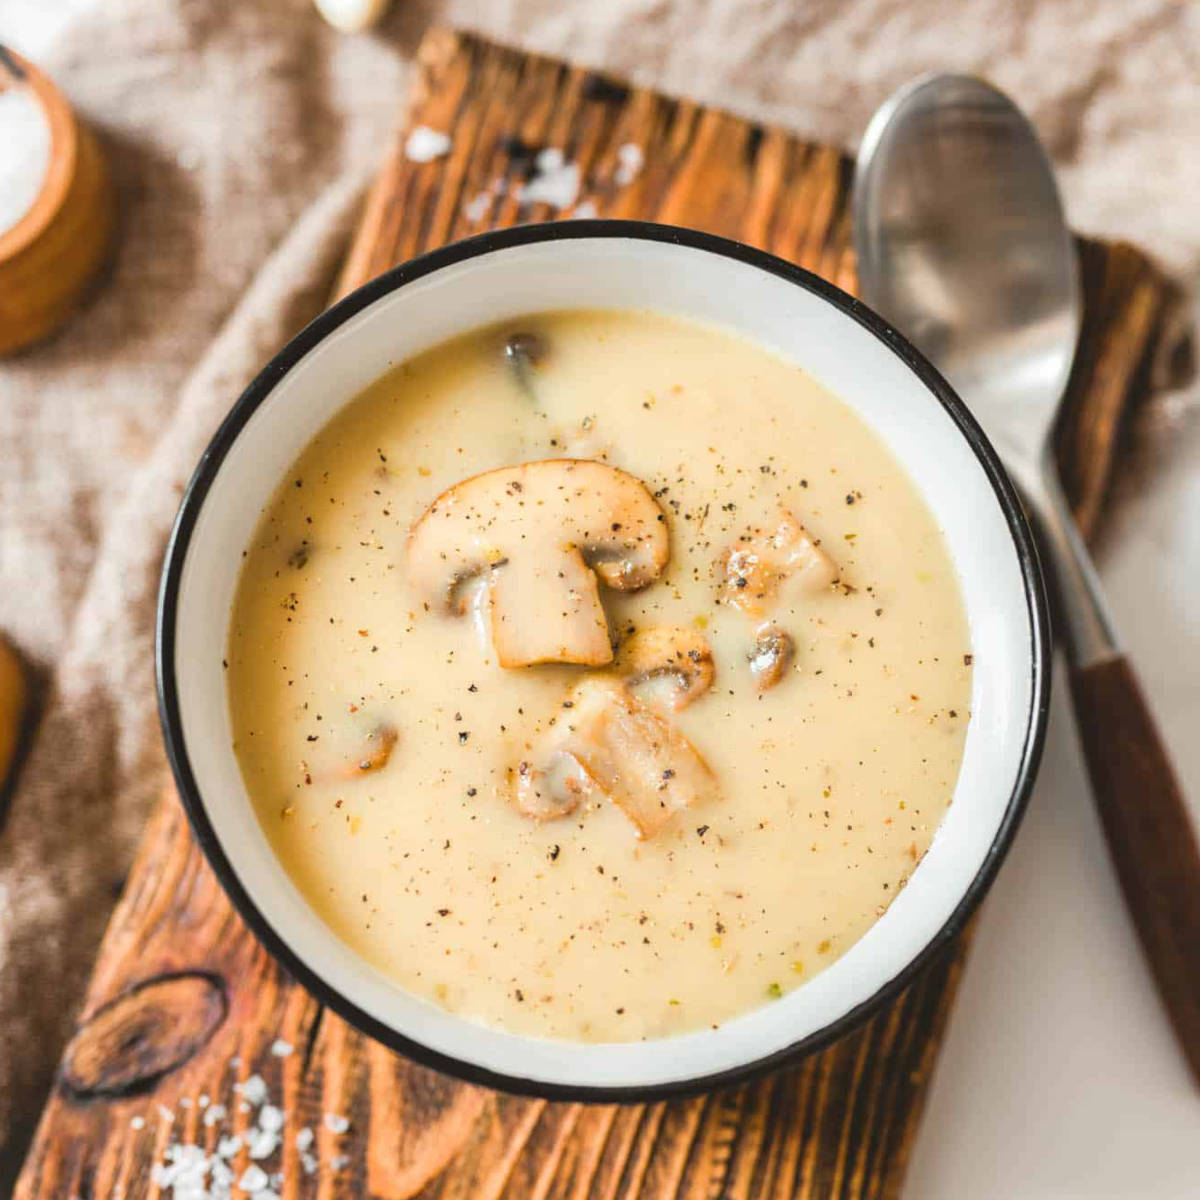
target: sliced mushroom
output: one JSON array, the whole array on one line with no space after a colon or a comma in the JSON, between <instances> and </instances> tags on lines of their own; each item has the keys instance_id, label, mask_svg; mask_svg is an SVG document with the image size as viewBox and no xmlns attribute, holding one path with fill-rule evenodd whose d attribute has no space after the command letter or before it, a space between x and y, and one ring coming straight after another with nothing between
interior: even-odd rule
<instances>
[{"instance_id":1,"label":"sliced mushroom","mask_svg":"<svg viewBox=\"0 0 1200 1200\"><path fill-rule=\"evenodd\" d=\"M353 763L342 770L342 777L347 779L356 778L383 768L387 764L398 741L398 731L395 726L387 722L380 722L371 729L364 739Z\"/></svg>"},{"instance_id":2,"label":"sliced mushroom","mask_svg":"<svg viewBox=\"0 0 1200 1200\"><path fill-rule=\"evenodd\" d=\"M524 812L539 817L568 815L592 789L615 804L634 825L639 839L651 838L681 810L716 796L716 781L702 757L668 719L636 700L618 680L595 676L576 687L570 720L561 722L550 737L551 745L533 766L526 764L518 779L518 800ZM551 780L552 772L564 762L568 764L561 789L556 790ZM521 801L521 780L529 777L525 801Z\"/></svg>"},{"instance_id":3,"label":"sliced mushroom","mask_svg":"<svg viewBox=\"0 0 1200 1200\"><path fill-rule=\"evenodd\" d=\"M725 555L722 600L751 615L764 615L777 599L784 582L815 592L828 588L837 580L838 571L834 562L789 511L780 508L780 519L774 527L749 529Z\"/></svg>"},{"instance_id":4,"label":"sliced mushroom","mask_svg":"<svg viewBox=\"0 0 1200 1200\"><path fill-rule=\"evenodd\" d=\"M756 631L756 640L753 650L747 655L751 674L759 692L766 691L779 682L793 661L794 655L794 643L792 637L775 622L767 622Z\"/></svg>"},{"instance_id":5,"label":"sliced mushroom","mask_svg":"<svg viewBox=\"0 0 1200 1200\"><path fill-rule=\"evenodd\" d=\"M414 587L426 602L458 616L466 610L459 592L464 582L486 572L492 644L502 667L517 667L546 662L606 665L613 656L606 615L600 601L597 578L613 590L631 591L657 580L670 557L666 517L641 481L615 467L589 460L552 459L499 469L464 480L438 497L411 529L408 544L408 567Z\"/></svg>"},{"instance_id":6,"label":"sliced mushroom","mask_svg":"<svg viewBox=\"0 0 1200 1200\"><path fill-rule=\"evenodd\" d=\"M507 337L504 344L504 352L506 361L512 371L518 386L528 399L535 402L537 398L534 383L534 373L547 356L547 346L544 338L536 333L528 332L516 332Z\"/></svg>"},{"instance_id":7,"label":"sliced mushroom","mask_svg":"<svg viewBox=\"0 0 1200 1200\"><path fill-rule=\"evenodd\" d=\"M540 821L568 816L576 810L581 802L596 790L593 781L574 754L565 749L555 748L537 766L525 760L518 765L516 794L518 807L524 814Z\"/></svg>"},{"instance_id":8,"label":"sliced mushroom","mask_svg":"<svg viewBox=\"0 0 1200 1200\"><path fill-rule=\"evenodd\" d=\"M673 710L682 709L706 692L712 684L714 673L712 653L706 638L696 630L686 626L665 625L650 627L636 632L621 646L616 665L629 687L635 687L647 681L661 681L665 686L665 703Z\"/></svg>"}]
</instances>

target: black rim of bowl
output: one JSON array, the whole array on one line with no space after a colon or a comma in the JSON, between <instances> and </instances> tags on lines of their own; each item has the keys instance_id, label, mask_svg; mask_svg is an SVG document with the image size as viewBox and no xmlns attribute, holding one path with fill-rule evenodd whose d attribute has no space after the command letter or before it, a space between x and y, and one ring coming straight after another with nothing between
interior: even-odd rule
<instances>
[{"instance_id":1,"label":"black rim of bowl","mask_svg":"<svg viewBox=\"0 0 1200 1200\"><path fill-rule=\"evenodd\" d=\"M579 220L522 226L483 233L422 255L371 280L316 318L279 352L241 394L203 454L184 495L167 548L158 601L156 656L158 702L168 758L194 835L230 899L253 932L280 965L320 1001L369 1036L420 1063L472 1083L524 1095L567 1101L638 1102L674 1097L739 1083L823 1048L856 1027L898 993L955 937L986 891L1010 845L1025 808L1041 756L1049 701L1050 632L1046 597L1033 538L1018 497L992 446L961 400L928 361L894 329L856 299L816 275L765 252L712 234L642 221ZM344 322L384 296L438 270L495 251L536 243L598 238L620 238L679 245L736 260L803 287L844 313L889 348L941 403L977 457L1006 520L1023 575L1031 636L1030 707L1021 762L1006 809L984 860L951 916L918 954L876 992L837 1020L773 1053L716 1073L648 1085L608 1086L558 1084L496 1072L426 1047L363 1011L305 963L273 928L235 873L212 826L190 764L181 721L175 665L176 617L182 571L198 516L229 449L252 414L293 366Z\"/></svg>"}]
</instances>

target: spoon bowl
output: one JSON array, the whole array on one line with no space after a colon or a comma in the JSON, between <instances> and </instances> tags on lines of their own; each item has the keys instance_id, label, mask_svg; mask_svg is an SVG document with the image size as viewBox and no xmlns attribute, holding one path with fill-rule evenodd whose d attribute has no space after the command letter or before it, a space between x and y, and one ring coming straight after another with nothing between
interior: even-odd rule
<instances>
[{"instance_id":1,"label":"spoon bowl","mask_svg":"<svg viewBox=\"0 0 1200 1200\"><path fill-rule=\"evenodd\" d=\"M1037 460L1046 446L1069 374L1080 325L1082 304L1074 242L1068 230L1049 161L1027 119L1003 93L980 79L959 74L923 78L896 93L873 117L862 143L853 201L861 287L868 302L907 334L970 403L995 443L1009 451L1009 466Z\"/></svg>"}]
</instances>

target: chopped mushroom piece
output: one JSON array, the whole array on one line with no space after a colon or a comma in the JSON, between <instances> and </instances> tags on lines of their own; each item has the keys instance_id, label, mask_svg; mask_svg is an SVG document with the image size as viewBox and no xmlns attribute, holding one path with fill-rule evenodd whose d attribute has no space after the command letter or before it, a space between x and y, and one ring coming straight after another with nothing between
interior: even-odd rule
<instances>
[{"instance_id":1,"label":"chopped mushroom piece","mask_svg":"<svg viewBox=\"0 0 1200 1200\"><path fill-rule=\"evenodd\" d=\"M546 662L606 665L613 657L607 618L600 600L597 578L613 590L632 591L657 580L670 557L666 518L642 482L631 475L601 462L556 458L496 470L464 480L439 496L410 530L408 545L409 576L424 601L458 616L465 612L461 585L486 572L492 644L502 667L517 667Z\"/></svg>"},{"instance_id":2,"label":"chopped mushroom piece","mask_svg":"<svg viewBox=\"0 0 1200 1200\"><path fill-rule=\"evenodd\" d=\"M517 771L517 805L524 814L540 821L567 816L574 812L582 801L596 790L593 781L574 754L565 749L554 749L541 765L535 766L525 760L519 764Z\"/></svg>"},{"instance_id":3,"label":"chopped mushroom piece","mask_svg":"<svg viewBox=\"0 0 1200 1200\"><path fill-rule=\"evenodd\" d=\"M794 658L794 643L792 637L775 622L768 622L757 629L755 646L747 657L757 690L761 692L768 690L780 681Z\"/></svg>"},{"instance_id":4,"label":"chopped mushroom piece","mask_svg":"<svg viewBox=\"0 0 1200 1200\"><path fill-rule=\"evenodd\" d=\"M529 400L537 400L533 379L534 372L545 360L548 349L544 338L536 333L528 332L516 332L507 337L504 344L505 359L512 371L519 387Z\"/></svg>"},{"instance_id":5,"label":"chopped mushroom piece","mask_svg":"<svg viewBox=\"0 0 1200 1200\"><path fill-rule=\"evenodd\" d=\"M398 739L398 732L395 726L386 722L381 722L373 728L367 736L353 764L345 768L342 774L344 778L354 778L383 768L388 762Z\"/></svg>"},{"instance_id":6,"label":"chopped mushroom piece","mask_svg":"<svg viewBox=\"0 0 1200 1200\"><path fill-rule=\"evenodd\" d=\"M764 615L776 600L784 583L793 583L814 592L828 588L836 582L838 573L835 563L789 511L780 508L780 519L772 529L754 528L743 534L725 555L722 600L751 615Z\"/></svg>"},{"instance_id":7,"label":"chopped mushroom piece","mask_svg":"<svg viewBox=\"0 0 1200 1200\"><path fill-rule=\"evenodd\" d=\"M616 665L628 686L635 687L648 681L661 681L665 686L665 703L673 710L682 709L706 692L712 684L714 673L712 653L706 638L696 630L686 626L664 625L637 631L621 646Z\"/></svg>"},{"instance_id":8,"label":"chopped mushroom piece","mask_svg":"<svg viewBox=\"0 0 1200 1200\"><path fill-rule=\"evenodd\" d=\"M652 837L678 812L716 795L716 782L706 763L687 739L665 717L640 703L620 682L609 678L594 677L577 686L570 723L557 726L552 737L553 744L538 767L524 764L518 779L518 801L523 811L538 817L567 815L592 788L612 801L634 825L639 839ZM554 770L565 760L573 764L567 770L557 800L551 779ZM531 778L522 800L522 779ZM537 800L529 799L537 781ZM554 812L555 803L565 806Z\"/></svg>"}]
</instances>

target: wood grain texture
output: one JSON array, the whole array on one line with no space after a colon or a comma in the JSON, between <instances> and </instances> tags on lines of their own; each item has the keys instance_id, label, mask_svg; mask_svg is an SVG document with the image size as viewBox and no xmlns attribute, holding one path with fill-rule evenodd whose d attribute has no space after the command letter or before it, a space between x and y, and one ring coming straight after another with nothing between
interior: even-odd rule
<instances>
[{"instance_id":1,"label":"wood grain texture","mask_svg":"<svg viewBox=\"0 0 1200 1200\"><path fill-rule=\"evenodd\" d=\"M1080 736L1095 799L1116 871L1150 968L1195 1079L1200 1083L1200 850L1183 793L1136 678L1126 657L1119 657L1071 670L1071 684Z\"/></svg>"},{"instance_id":2,"label":"wood grain texture","mask_svg":"<svg viewBox=\"0 0 1200 1200\"><path fill-rule=\"evenodd\" d=\"M154 818L103 947L78 1028L17 1188L17 1197L156 1196L149 1169L173 1139L214 1147L218 1134L181 1102L204 1094L230 1106L229 1126L243 1129L251 1118L231 1103L234 1083L259 1073L286 1114L284 1146L268 1168L283 1170L282 1197L378 1196L394 1200L718 1200L877 1200L897 1196L960 971L962 946L941 957L894 1003L838 1045L758 1083L679 1102L623 1107L541 1103L480 1090L417 1067L369 1041L319 1006L270 961L234 914L188 833L174 796L168 796ZM554 145L582 167L585 199L603 216L641 217L695 226L755 243L853 289L847 206L850 170L842 154L730 116L598 78L589 73L440 30L427 38L405 132L420 123L453 135L452 152L429 164L413 164L394 149L372 191L338 287L343 292L414 254L486 227L554 217L545 205L522 206L516 194L533 149ZM1088 327L1060 445L1079 513L1090 525L1098 513L1126 415L1161 358L1170 292L1151 265L1132 248L1087 245ZM646 166L631 183L617 183L618 148L629 141L646 150ZM305 1174L292 1136L304 1126L316 1128L321 1169ZM204 1014L185 1020L177 1010L181 977ZM352 1124L342 1136L321 1126L322 1113L346 1114ZM286 1058L271 1053L277 1038L296 1047ZM113 1028L145 1030L145 1037L114 1037ZM335 1152L349 1156L341 1171L329 1165ZM223 1003L199 980L217 981Z\"/></svg>"}]
</instances>

